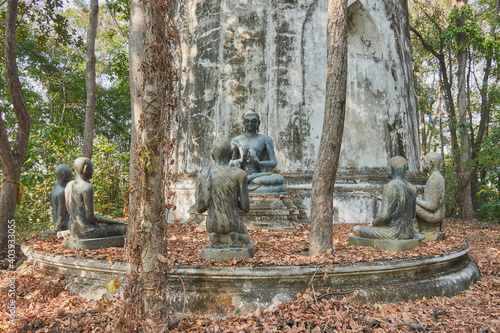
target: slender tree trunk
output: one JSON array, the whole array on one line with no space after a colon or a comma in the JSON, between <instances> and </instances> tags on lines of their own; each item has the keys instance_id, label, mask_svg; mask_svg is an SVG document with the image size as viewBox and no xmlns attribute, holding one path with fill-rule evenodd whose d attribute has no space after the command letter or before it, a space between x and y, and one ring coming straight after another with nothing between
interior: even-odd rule
<instances>
[{"instance_id":1,"label":"slender tree trunk","mask_svg":"<svg viewBox=\"0 0 500 333\"><path fill-rule=\"evenodd\" d=\"M421 148L424 154L424 156L427 152L427 144L426 146L427 140L426 124L425 119L425 112L422 110L420 113L421 131Z\"/></svg>"},{"instance_id":2,"label":"slender tree trunk","mask_svg":"<svg viewBox=\"0 0 500 333\"><path fill-rule=\"evenodd\" d=\"M446 109L447 109L449 117L449 129L451 138L452 148L451 150L457 178L457 183L460 183L459 174L460 176L460 161L461 163L460 148L458 143L457 128L457 117L455 109L455 104L452 91L452 77L448 77L448 68L445 57L445 52L442 47L439 52L426 42L421 33L414 28L410 27L411 31L415 34L422 44L438 61L440 70L441 82L444 92ZM448 49L448 59L452 58ZM451 69L451 59L448 65Z\"/></svg>"},{"instance_id":3,"label":"slender tree trunk","mask_svg":"<svg viewBox=\"0 0 500 333\"><path fill-rule=\"evenodd\" d=\"M458 52L457 56L458 66L458 96L457 103L459 115L459 123L460 127L459 134L461 143L460 158L460 171L457 180L462 218L468 220L472 219L476 216L473 207L471 192L471 158L469 132L467 128L467 89L466 80L467 60L468 56L467 53L468 43L466 33L458 33L457 38L457 44ZM457 28L463 27L465 22L465 17L462 13L456 22ZM453 4L458 11L466 3L461 0L454 0Z\"/></svg>"},{"instance_id":4,"label":"slender tree trunk","mask_svg":"<svg viewBox=\"0 0 500 333\"><path fill-rule=\"evenodd\" d=\"M87 37L86 70L86 84L87 98L84 137L82 151L82 156L92 158L94 131L94 126L96 103L96 69L95 46L95 42L97 31L99 8L98 0L90 0L89 27Z\"/></svg>"},{"instance_id":5,"label":"slender tree trunk","mask_svg":"<svg viewBox=\"0 0 500 333\"><path fill-rule=\"evenodd\" d=\"M8 236L8 222L14 218L21 171L27 148L32 121L25 102L20 83L16 61L15 38L18 0L8 0L5 21L4 56L5 68L5 74L11 100L17 120L17 125L16 138L12 148L7 136L2 117L0 116L0 163L3 168L3 175L2 184L0 192L0 250L4 248L7 244Z\"/></svg>"},{"instance_id":6,"label":"slender tree trunk","mask_svg":"<svg viewBox=\"0 0 500 333\"><path fill-rule=\"evenodd\" d=\"M144 332L152 332L167 331L168 317L167 297L168 267L166 261L167 254L166 241L167 222L171 207L169 191L172 177L171 170L171 152L174 151L171 136L171 117L177 106L177 100L174 93L177 71L174 65L172 52L173 38L173 29L168 25L172 2L162 2L158 0L133 0L131 7L129 46L130 80L132 108L132 134L129 220L126 252L130 267L128 274L129 280L126 291L127 307L119 317L117 325L121 333L132 330L134 326L140 326Z\"/></svg>"},{"instance_id":7,"label":"slender tree trunk","mask_svg":"<svg viewBox=\"0 0 500 333\"><path fill-rule=\"evenodd\" d=\"M442 167L442 171L444 174L445 170L445 164L444 143L443 123L442 116L443 111L442 100L442 85L440 84L438 89L438 104L439 124L439 129L440 145L440 149L441 155L443 159Z\"/></svg>"},{"instance_id":8,"label":"slender tree trunk","mask_svg":"<svg viewBox=\"0 0 500 333\"><path fill-rule=\"evenodd\" d=\"M487 57L482 82L482 86L480 90L481 100L481 111L480 122L477 134L477 136L472 148L472 160L476 159L480 153L481 146L482 142L488 134L488 129L491 107L489 95L489 79L492 68L492 57ZM475 161L472 173L471 188L472 186L472 200L475 208L476 208L477 196L477 190L479 182L479 175L478 171L479 167L479 162ZM494 19L492 21L491 34L489 35L494 36L496 31L500 10L500 0L497 0L497 2Z\"/></svg>"},{"instance_id":9,"label":"slender tree trunk","mask_svg":"<svg viewBox=\"0 0 500 333\"><path fill-rule=\"evenodd\" d=\"M310 256L317 256L332 248L333 238L332 232L333 214L333 193L342 140L344 124L346 101L347 57L347 35L346 22L347 0L330 0L328 10L327 39L327 72L325 112L321 140L316 164L313 176L312 197L312 210L310 244Z\"/></svg>"},{"instance_id":10,"label":"slender tree trunk","mask_svg":"<svg viewBox=\"0 0 500 333\"><path fill-rule=\"evenodd\" d=\"M50 115L49 122L51 125L54 121L54 107L52 97L50 93L50 89L51 85L49 80L47 87L47 98L49 102L50 110Z\"/></svg>"}]
</instances>

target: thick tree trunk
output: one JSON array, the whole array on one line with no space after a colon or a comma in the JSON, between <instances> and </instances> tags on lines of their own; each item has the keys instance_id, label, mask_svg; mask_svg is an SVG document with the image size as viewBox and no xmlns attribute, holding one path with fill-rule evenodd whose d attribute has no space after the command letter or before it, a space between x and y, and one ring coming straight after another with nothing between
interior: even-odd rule
<instances>
[{"instance_id":1,"label":"thick tree trunk","mask_svg":"<svg viewBox=\"0 0 500 333\"><path fill-rule=\"evenodd\" d=\"M310 243L310 256L316 256L321 254L332 248L333 198L334 187L343 134L346 102L347 60L347 35L346 22L347 0L330 0L328 10L327 39L327 72L325 112L321 140L316 164L313 176L312 197L312 209Z\"/></svg>"},{"instance_id":2,"label":"thick tree trunk","mask_svg":"<svg viewBox=\"0 0 500 333\"><path fill-rule=\"evenodd\" d=\"M95 42L97 31L99 8L98 0L90 0L89 27L87 37L86 70L86 88L87 96L86 113L84 135L82 151L82 156L87 157L91 159L92 157L95 121L96 99L96 71Z\"/></svg>"},{"instance_id":3,"label":"thick tree trunk","mask_svg":"<svg viewBox=\"0 0 500 333\"><path fill-rule=\"evenodd\" d=\"M121 333L132 330L134 325L140 326L144 332L152 332L167 331L168 317L168 308L166 304L168 275L166 239L167 220L170 208L169 201L170 196L164 196L166 189L168 193L171 178L170 167L165 168L166 163L171 163L170 155L173 150L170 129L171 116L178 103L173 92L176 79L176 70L173 64L171 27L165 26L169 21L168 16L172 3L165 3L158 0L132 0L129 42L130 79L132 108L132 134L129 220L126 250L130 264L129 279L125 296L128 303L117 324Z\"/></svg>"},{"instance_id":4,"label":"thick tree trunk","mask_svg":"<svg viewBox=\"0 0 500 333\"><path fill-rule=\"evenodd\" d=\"M458 106L460 130L459 132L461 144L460 157L460 171L457 180L462 218L468 220L473 219L475 216L472 199L471 190L471 156L469 134L467 127L467 95L466 76L468 52L467 53L468 45L467 36L463 33L457 34L457 44L458 52L457 59L459 67L458 70L458 99L457 106ZM457 28L463 27L465 20L464 13L456 20ZM454 5L458 11L466 2L459 0L454 0Z\"/></svg>"},{"instance_id":5,"label":"thick tree trunk","mask_svg":"<svg viewBox=\"0 0 500 333\"><path fill-rule=\"evenodd\" d=\"M11 100L16 116L18 122L15 142L12 148L8 139L1 114L0 115L0 163L3 168L3 174L2 185L0 193L0 250L4 248L7 244L8 234L8 222L14 218L14 215L21 171L28 143L32 120L30 116L25 102L20 83L16 61L15 38L18 0L8 0L5 22L4 56L5 66L5 74Z\"/></svg>"}]
</instances>

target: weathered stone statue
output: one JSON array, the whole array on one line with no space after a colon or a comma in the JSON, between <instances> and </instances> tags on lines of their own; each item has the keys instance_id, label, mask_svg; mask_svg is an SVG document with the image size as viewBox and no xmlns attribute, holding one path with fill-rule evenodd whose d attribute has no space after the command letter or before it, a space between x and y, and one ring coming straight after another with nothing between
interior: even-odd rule
<instances>
[{"instance_id":1,"label":"weathered stone statue","mask_svg":"<svg viewBox=\"0 0 500 333\"><path fill-rule=\"evenodd\" d=\"M258 133L260 122L259 114L251 108L244 116L244 122L245 134L239 136L232 139L231 144L233 153L232 158L231 165L242 169L248 174L249 190L252 194L281 194L286 195L286 188L284 184L284 176L277 174L273 174L273 169L277 164L274 148L273 139L269 136Z\"/></svg>"},{"instance_id":2,"label":"weathered stone statue","mask_svg":"<svg viewBox=\"0 0 500 333\"><path fill-rule=\"evenodd\" d=\"M445 214L445 180L440 171L443 159L440 153L429 153L424 157L423 166L423 171L430 174L424 191L423 200L417 199L416 213L419 230L425 237L426 241L444 240L443 221Z\"/></svg>"},{"instance_id":3,"label":"weathered stone statue","mask_svg":"<svg viewBox=\"0 0 500 333\"><path fill-rule=\"evenodd\" d=\"M56 238L59 231L66 231L67 233L68 227L69 215L66 207L65 196L65 188L68 182L72 180L73 176L70 167L62 163L55 168L55 173L57 180L51 191L50 200L53 211L53 229L47 230L41 233L41 239L52 238Z\"/></svg>"},{"instance_id":4,"label":"weathered stone statue","mask_svg":"<svg viewBox=\"0 0 500 333\"><path fill-rule=\"evenodd\" d=\"M413 225L416 209L416 188L406 181L405 176L407 169L407 162L403 157L397 156L390 159L387 166L388 177L392 180L384 187L381 210L379 215L373 222L373 227L365 226L356 226L353 230L354 237L349 238L349 244L359 245L375 246L390 250L403 250L415 247L420 244L420 240L424 237L416 232ZM390 242L390 240L413 240L416 242ZM369 239L382 240L382 242L371 242Z\"/></svg>"},{"instance_id":5,"label":"weathered stone statue","mask_svg":"<svg viewBox=\"0 0 500 333\"><path fill-rule=\"evenodd\" d=\"M64 164L60 164L55 169L55 174L57 178L57 183L53 187L51 191L50 198L51 204L53 211L53 223L55 231L59 231L68 230L68 226L69 216L66 206L65 195L65 188L68 183L73 179L73 175L69 166Z\"/></svg>"},{"instance_id":6,"label":"weathered stone statue","mask_svg":"<svg viewBox=\"0 0 500 333\"><path fill-rule=\"evenodd\" d=\"M210 235L210 244L201 251L203 259L227 260L232 258L243 259L252 257L254 253L254 243L250 242L249 234L245 225L240 218L238 210L250 211L247 176L243 170L229 166L232 153L230 144L226 141L216 141L213 145L211 154L214 161L213 165L203 168L196 178L196 185L195 200L198 213L202 213L208 210L206 221L206 228Z\"/></svg>"},{"instance_id":7,"label":"weathered stone statue","mask_svg":"<svg viewBox=\"0 0 500 333\"><path fill-rule=\"evenodd\" d=\"M123 246L124 238L127 228L126 224L122 222L94 215L94 191L93 187L88 181L92 178L94 166L89 158L81 157L75 160L74 165L76 176L76 180L69 182L66 187L65 192L67 209L69 213L69 227L71 238L69 243L69 247L92 249L103 247L118 246Z\"/></svg>"}]
</instances>

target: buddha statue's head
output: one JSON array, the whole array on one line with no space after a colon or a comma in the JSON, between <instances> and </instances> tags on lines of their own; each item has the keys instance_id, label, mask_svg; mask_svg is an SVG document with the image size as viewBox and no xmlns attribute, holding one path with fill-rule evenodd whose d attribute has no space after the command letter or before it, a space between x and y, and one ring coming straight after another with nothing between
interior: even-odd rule
<instances>
[{"instance_id":1,"label":"buddha statue's head","mask_svg":"<svg viewBox=\"0 0 500 333\"><path fill-rule=\"evenodd\" d=\"M387 171L389 178L394 179L398 177L405 178L405 176L407 169L408 168L406 159L400 156L396 156L391 158L388 162L387 167Z\"/></svg>"},{"instance_id":2,"label":"buddha statue's head","mask_svg":"<svg viewBox=\"0 0 500 333\"><path fill-rule=\"evenodd\" d=\"M246 112L243 117L243 121L245 132L246 133L258 133L259 131L260 121L260 117L258 113L253 109L248 109L250 110Z\"/></svg>"}]
</instances>

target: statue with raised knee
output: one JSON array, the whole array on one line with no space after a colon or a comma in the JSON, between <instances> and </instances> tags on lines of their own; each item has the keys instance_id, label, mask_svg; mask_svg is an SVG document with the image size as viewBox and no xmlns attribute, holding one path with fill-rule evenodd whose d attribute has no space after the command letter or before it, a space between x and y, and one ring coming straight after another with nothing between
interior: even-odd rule
<instances>
[{"instance_id":1,"label":"statue with raised knee","mask_svg":"<svg viewBox=\"0 0 500 333\"><path fill-rule=\"evenodd\" d=\"M260 194L283 195L287 194L283 176L272 172L277 163L274 148L273 139L267 135L259 134L260 118L259 114L251 109L244 115L243 125L244 123L245 134L233 138L231 142L232 152L232 156L231 165L242 169L248 174L249 190L251 194Z\"/></svg>"},{"instance_id":2,"label":"statue with raised knee","mask_svg":"<svg viewBox=\"0 0 500 333\"><path fill-rule=\"evenodd\" d=\"M387 166L387 171L390 182L384 186L381 209L378 216L373 222L373 226L357 226L353 228L354 237L349 238L350 244L361 245L374 246L390 250L407 250L420 244L420 240L424 237L416 232L414 228L413 222L416 212L416 191L415 187L408 183L405 178L407 167L406 159L400 156L396 156L389 160ZM406 242L390 242L392 241L408 241ZM368 241L370 240L381 240L379 241Z\"/></svg>"},{"instance_id":3,"label":"statue with raised knee","mask_svg":"<svg viewBox=\"0 0 500 333\"><path fill-rule=\"evenodd\" d=\"M93 249L102 247L119 246L123 246L124 238L127 228L126 224L122 222L95 215L94 210L94 188L89 182L93 175L94 166L90 159L85 157L81 157L75 160L74 165L76 175L76 179L68 183L65 189L66 203L67 209L69 213L69 229L71 237L69 247Z\"/></svg>"},{"instance_id":4,"label":"statue with raised knee","mask_svg":"<svg viewBox=\"0 0 500 333\"><path fill-rule=\"evenodd\" d=\"M445 215L445 180L440 171L443 160L442 155L438 153L429 153L424 157L423 166L423 171L428 173L429 177L427 181L422 199L417 199L416 213L419 232L426 236L425 241L439 241L444 239L443 222Z\"/></svg>"},{"instance_id":5,"label":"statue with raised knee","mask_svg":"<svg viewBox=\"0 0 500 333\"><path fill-rule=\"evenodd\" d=\"M203 168L196 178L195 204L198 214L208 211L206 219L206 228L209 233L210 244L201 251L203 259L227 260L232 258L243 259L252 257L254 253L254 243L250 242L250 238L246 227L239 215L239 209L248 212L250 208L249 201L247 174L242 170L229 165L232 154L231 146L228 141L215 141L211 153L214 163L209 166Z\"/></svg>"}]
</instances>

